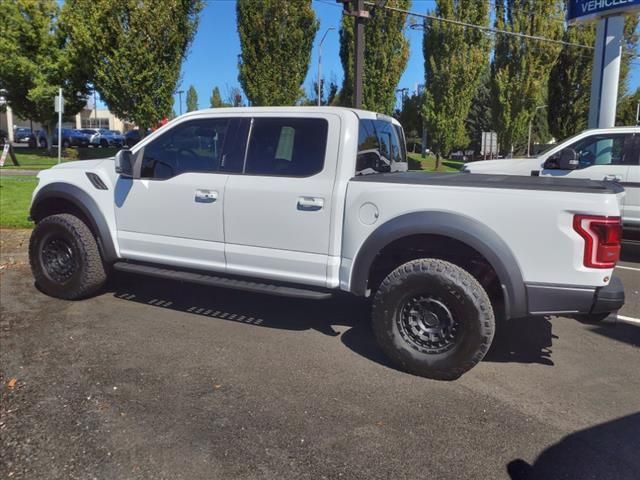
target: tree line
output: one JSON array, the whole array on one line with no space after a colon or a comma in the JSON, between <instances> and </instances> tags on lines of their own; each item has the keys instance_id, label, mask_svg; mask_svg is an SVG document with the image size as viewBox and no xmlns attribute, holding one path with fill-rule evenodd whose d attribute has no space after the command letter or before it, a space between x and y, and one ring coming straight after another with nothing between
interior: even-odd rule
<instances>
[{"instance_id":1,"label":"tree line","mask_svg":"<svg viewBox=\"0 0 640 480\"><path fill-rule=\"evenodd\" d=\"M399 116L407 132L418 134L426 126L429 147L439 156L478 142L479 131L496 130L504 152L526 150L528 123L534 123L535 138L564 137L586 127L591 78L592 50L547 41L489 32L426 18L422 26L426 93L405 97L401 111L395 112L398 82L408 62L407 14L384 7L409 10L411 0L388 0L383 7L372 8L365 29L363 108ZM113 113L145 129L171 113L182 64L196 31L203 0L66 0L62 6L55 0L0 0L5 19L0 25L0 87L17 114L52 127L57 120L51 104L59 86L65 90L65 115L72 116L84 106L87 96L95 89ZM212 88L209 107L249 105L317 105L317 81L307 93L302 87L309 68L313 43L320 26L310 0L238 0L236 4L237 26L241 51L238 67L239 88L228 88L224 100L218 87ZM563 21L564 1L512 0L435 0L434 16L507 32L589 46L595 42L595 25L566 27ZM340 59L344 73L342 84L321 81L320 104L352 106L354 33L352 17L343 16L340 28ZM631 104L640 92L627 93L626 82L638 39L638 17L629 17L626 24L619 111L623 121L636 112ZM187 111L199 108L196 89L192 86L186 92Z\"/></svg>"},{"instance_id":2,"label":"tree line","mask_svg":"<svg viewBox=\"0 0 640 480\"><path fill-rule=\"evenodd\" d=\"M397 9L373 8L365 27L365 56L363 76L363 108L398 116L408 132L416 137L426 125L429 145L437 156L447 155L453 150L471 146L478 150L482 131L496 131L502 153L521 153L527 150L529 123L533 128L532 141L546 141L552 137L565 138L586 128L589 104L593 50L581 47L595 45L595 23L568 27L564 21L565 4L563 0L540 1L536 0L437 0L432 16L478 26L483 30L431 19L424 21L423 49L425 70L425 93L404 97L400 111L394 111L398 83L407 63L410 48L404 31L407 27L407 14L400 11L411 8L410 0L388 0L384 5ZM239 78L244 91L252 105L307 104L301 86L307 74L313 41L319 28L310 0L237 0L237 13L242 55ZM619 123L632 123L640 91L627 92L626 84L638 41L638 16L628 16L626 20L624 52L620 80ZM352 17L343 16L340 31L340 58L344 73L341 89L335 91L330 104L352 106L354 34ZM510 34L490 32L490 28Z\"/></svg>"},{"instance_id":3,"label":"tree line","mask_svg":"<svg viewBox=\"0 0 640 480\"><path fill-rule=\"evenodd\" d=\"M578 45L594 46L595 42L595 23L566 27L564 20L565 2L556 0L544 2L533 0L496 0L492 26L488 2L481 0L458 1L452 0L437 0L436 15L442 18L475 24L529 37L496 33L490 37L483 31L470 29L451 23L432 21L425 23L424 43L426 91L421 115L430 136L428 143L437 155L447 155L454 149L478 145L482 131L496 131L502 153L521 153L527 151L528 125L533 123L533 140L546 141L553 137L560 140L587 128L593 58L593 50ZM640 90L628 93L626 84L638 41L638 16L628 16L626 20L619 94L618 124L632 124L635 120L635 108Z\"/></svg>"}]
</instances>

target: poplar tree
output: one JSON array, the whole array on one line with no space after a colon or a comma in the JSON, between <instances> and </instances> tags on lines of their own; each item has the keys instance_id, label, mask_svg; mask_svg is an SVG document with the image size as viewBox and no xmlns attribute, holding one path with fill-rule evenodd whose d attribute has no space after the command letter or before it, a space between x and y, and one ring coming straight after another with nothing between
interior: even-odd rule
<instances>
[{"instance_id":1,"label":"poplar tree","mask_svg":"<svg viewBox=\"0 0 640 480\"><path fill-rule=\"evenodd\" d=\"M560 52L560 45L550 42L497 33L491 72L494 123L501 149L506 152L526 150L526 146L529 122L544 99L550 72ZM558 40L562 38L564 2L559 0L542 1L538 0L495 0L495 27L512 32Z\"/></svg>"},{"instance_id":2,"label":"poplar tree","mask_svg":"<svg viewBox=\"0 0 640 480\"><path fill-rule=\"evenodd\" d=\"M406 18L406 14L388 10L381 7L375 9L374 13L366 22L364 30L365 46L363 76L363 108L370 110L392 115L396 99L395 91L402 74L405 70L409 55L409 43L403 32ZM347 106L353 106L354 64L354 19L350 16L343 16L340 32L340 57L344 72L344 78L340 98L340 104ZM410 0L387 0L386 6L406 9L410 8Z\"/></svg>"},{"instance_id":3,"label":"poplar tree","mask_svg":"<svg viewBox=\"0 0 640 480\"><path fill-rule=\"evenodd\" d=\"M198 110L198 99L197 92L194 86L192 84L187 91L186 100L186 104L187 112Z\"/></svg>"},{"instance_id":4,"label":"poplar tree","mask_svg":"<svg viewBox=\"0 0 640 480\"><path fill-rule=\"evenodd\" d=\"M174 101L174 95L182 64L197 28L199 13L202 7L202 0L66 0L63 9L68 19L67 25L73 48L85 62L87 71L101 98L113 113L121 118L131 120L137 124L142 132L170 114Z\"/></svg>"},{"instance_id":5,"label":"poplar tree","mask_svg":"<svg viewBox=\"0 0 640 480\"><path fill-rule=\"evenodd\" d=\"M441 156L448 155L454 147L464 148L469 144L470 139L466 129L466 123L474 97L482 82L483 74L488 67L491 44L489 39L482 31L446 22L432 21L426 24L423 42L423 49L425 61L426 85L424 112L427 128L428 142L438 161ZM484 0L437 0L436 16L477 25L489 26L489 4Z\"/></svg>"},{"instance_id":6,"label":"poplar tree","mask_svg":"<svg viewBox=\"0 0 640 480\"><path fill-rule=\"evenodd\" d=\"M222 99L219 87L217 87L217 86L213 88L212 93L210 99L210 107L213 108L220 108L228 106L228 105L223 102Z\"/></svg>"},{"instance_id":7,"label":"poplar tree","mask_svg":"<svg viewBox=\"0 0 640 480\"><path fill-rule=\"evenodd\" d=\"M313 41L319 26L310 0L238 0L236 5L237 13L237 25L242 53L239 68L239 80L245 94L252 105L261 106L278 105L293 105L303 94L302 85L305 79L309 66Z\"/></svg>"}]
</instances>

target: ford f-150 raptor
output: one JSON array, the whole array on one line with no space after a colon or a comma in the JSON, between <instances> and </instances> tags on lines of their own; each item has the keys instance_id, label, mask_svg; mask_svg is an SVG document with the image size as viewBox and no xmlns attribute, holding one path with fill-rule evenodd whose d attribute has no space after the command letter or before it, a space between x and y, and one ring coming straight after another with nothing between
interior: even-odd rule
<instances>
[{"instance_id":1,"label":"ford f-150 raptor","mask_svg":"<svg viewBox=\"0 0 640 480\"><path fill-rule=\"evenodd\" d=\"M621 282L612 275L620 250L622 188L613 183L557 178L407 172L405 140L401 125L392 118L366 111L328 107L204 109L181 116L111 159L69 162L41 172L29 214L36 224L30 242L30 262L37 286L46 294L65 299L79 299L99 292L111 270L284 296L323 299L338 291L371 298L373 330L381 348L400 369L431 378L454 380L479 362L492 344L497 318L509 319L531 315L562 314L605 315L620 308L625 299Z\"/></svg>"}]
</instances>

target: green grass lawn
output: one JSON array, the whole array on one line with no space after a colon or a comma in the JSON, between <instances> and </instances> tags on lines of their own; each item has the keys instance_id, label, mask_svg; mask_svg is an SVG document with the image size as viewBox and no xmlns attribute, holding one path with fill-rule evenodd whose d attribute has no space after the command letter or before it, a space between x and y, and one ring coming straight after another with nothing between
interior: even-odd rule
<instances>
[{"instance_id":1,"label":"green grass lawn","mask_svg":"<svg viewBox=\"0 0 640 480\"><path fill-rule=\"evenodd\" d=\"M435 169L436 158L432 155L428 155L424 160L419 153L408 153L409 161L409 169L427 172L458 172L465 162L443 159L441 159L441 164L438 170Z\"/></svg>"},{"instance_id":2,"label":"green grass lawn","mask_svg":"<svg viewBox=\"0 0 640 480\"><path fill-rule=\"evenodd\" d=\"M0 227L5 228L30 228L34 225L27 220L29 207L32 193L37 184L37 179L33 176L14 176L2 175L0 178Z\"/></svg>"},{"instance_id":3,"label":"green grass lawn","mask_svg":"<svg viewBox=\"0 0 640 480\"><path fill-rule=\"evenodd\" d=\"M50 152L45 149L14 148L13 150L20 165L17 168L13 163L8 155L3 169L14 169L37 170L45 169L57 164L57 149L53 148ZM68 150L72 153L68 155L80 160L87 159L105 158L114 156L118 149L116 148L73 148ZM72 161L72 158L64 158L63 156L62 161Z\"/></svg>"}]
</instances>

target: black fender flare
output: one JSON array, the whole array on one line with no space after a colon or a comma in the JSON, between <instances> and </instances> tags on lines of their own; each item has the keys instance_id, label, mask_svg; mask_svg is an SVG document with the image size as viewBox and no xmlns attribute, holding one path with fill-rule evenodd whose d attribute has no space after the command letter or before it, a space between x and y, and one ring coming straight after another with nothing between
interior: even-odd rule
<instances>
[{"instance_id":1,"label":"black fender flare","mask_svg":"<svg viewBox=\"0 0 640 480\"><path fill-rule=\"evenodd\" d=\"M467 216L448 212L434 211L432 212L416 212L405 214L388 221L376 228L365 241L354 259L351 277L350 290L357 295L365 295L371 267L378 253L385 247L395 241L409 236L422 234L439 235L457 240L474 249L486 259L496 272L503 291L507 319L526 316L528 308L525 284L517 261L510 248L500 236L487 226Z\"/></svg>"},{"instance_id":2,"label":"black fender flare","mask_svg":"<svg viewBox=\"0 0 640 480\"><path fill-rule=\"evenodd\" d=\"M86 218L90 222L89 226L96 235L99 247L105 262L110 263L116 261L118 257L111 233L103 213L90 195L80 188L72 184L61 182L54 182L43 187L38 191L33 200L30 211L30 215L32 219L38 219L38 211L40 207L44 206L47 200L56 199L62 199L74 205Z\"/></svg>"}]
</instances>

